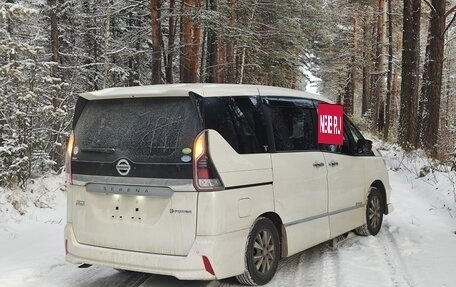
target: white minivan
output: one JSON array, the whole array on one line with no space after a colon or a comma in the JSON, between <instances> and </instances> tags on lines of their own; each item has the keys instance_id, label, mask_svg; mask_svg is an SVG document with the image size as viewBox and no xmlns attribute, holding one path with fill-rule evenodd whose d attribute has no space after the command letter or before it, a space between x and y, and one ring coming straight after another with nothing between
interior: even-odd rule
<instances>
[{"instance_id":1,"label":"white minivan","mask_svg":"<svg viewBox=\"0 0 456 287\"><path fill-rule=\"evenodd\" d=\"M276 87L220 84L173 84L107 89L81 94L76 104L71 136L68 144L66 168L68 185L68 211L65 232L66 260L76 264L109 266L118 269L168 275L187 280L212 280L235 276L242 284L261 285L271 280L281 259L353 230L362 235L376 235L381 227L383 215L392 211L390 200L391 187L382 157L362 135L347 117L344 121L343 145L317 144L317 107L319 103L331 103L328 99L314 94Z\"/></svg>"}]
</instances>

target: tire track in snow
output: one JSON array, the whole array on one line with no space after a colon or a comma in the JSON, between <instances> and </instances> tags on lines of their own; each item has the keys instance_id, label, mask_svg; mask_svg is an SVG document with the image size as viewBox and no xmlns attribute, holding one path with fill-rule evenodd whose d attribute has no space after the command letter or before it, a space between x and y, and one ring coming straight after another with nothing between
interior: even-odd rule
<instances>
[{"instance_id":1,"label":"tire track in snow","mask_svg":"<svg viewBox=\"0 0 456 287\"><path fill-rule=\"evenodd\" d=\"M295 271L295 286L319 287L348 286L378 286L411 287L416 286L405 265L393 235L389 230L389 226L385 225L380 233L375 237L356 237L348 239L333 247L328 243L322 244L312 248L300 255L300 260ZM372 263L366 262L370 267L365 265L363 260L355 262L350 257L362 255L365 260L371 260L375 262L372 267ZM364 246L361 242L369 239L371 242ZM356 248L355 251L350 251L351 248ZM356 277L357 274L362 277Z\"/></svg>"},{"instance_id":2,"label":"tire track in snow","mask_svg":"<svg viewBox=\"0 0 456 287\"><path fill-rule=\"evenodd\" d=\"M385 260L389 269L392 283L393 283L393 286L406 286L411 287L416 286L413 281L407 268L402 259L402 256L398 248L393 234L389 230L389 225L385 224L382 228L382 231L378 234L381 244L381 248L383 249L385 256Z\"/></svg>"},{"instance_id":3,"label":"tire track in snow","mask_svg":"<svg viewBox=\"0 0 456 287\"><path fill-rule=\"evenodd\" d=\"M136 287L175 287L179 286L192 287L214 287L237 286L243 286L237 284L236 279L232 278L219 281L212 281L190 280L180 280L176 278L170 276L158 275L152 275L146 279L142 284Z\"/></svg>"},{"instance_id":4,"label":"tire track in snow","mask_svg":"<svg viewBox=\"0 0 456 287\"><path fill-rule=\"evenodd\" d=\"M295 286L298 286L300 284L305 283L304 286L321 286L321 275L320 273L322 269L322 263L320 257L321 253L320 246L316 246L307 251L300 255L299 259L299 263L296 270L294 279L295 281Z\"/></svg>"},{"instance_id":5,"label":"tire track in snow","mask_svg":"<svg viewBox=\"0 0 456 287\"><path fill-rule=\"evenodd\" d=\"M319 286L330 287L335 287L339 286L339 266L338 253L337 249L335 249L326 244L321 250L321 258L323 267L321 272L322 284Z\"/></svg>"},{"instance_id":6,"label":"tire track in snow","mask_svg":"<svg viewBox=\"0 0 456 287\"><path fill-rule=\"evenodd\" d=\"M129 280L127 280L128 284L127 285L123 284L118 286L138 287L143 286L143 283L147 281L150 277L153 277L153 275L145 273L137 273Z\"/></svg>"},{"instance_id":7,"label":"tire track in snow","mask_svg":"<svg viewBox=\"0 0 456 287\"><path fill-rule=\"evenodd\" d=\"M327 242L311 248L303 253L299 256L299 262L294 273L294 286L319 287L329 287L338 286L338 261L337 252L334 252Z\"/></svg>"},{"instance_id":8,"label":"tire track in snow","mask_svg":"<svg viewBox=\"0 0 456 287\"><path fill-rule=\"evenodd\" d=\"M416 286L412 280L405 264L393 238L386 225L385 225L377 236L371 236L365 237L359 236L342 243L338 249L338 252L341 257L340 263L339 280L339 286L351 286L355 287L368 286L397 287L412 287Z\"/></svg>"},{"instance_id":9,"label":"tire track in snow","mask_svg":"<svg viewBox=\"0 0 456 287\"><path fill-rule=\"evenodd\" d=\"M328 242L316 246L287 258L282 259L279 263L277 272L271 282L266 285L272 287L281 286L320 287L325 287L340 286L337 281L339 275L338 264L338 256L334 249L330 247ZM225 283L220 286L242 286L232 280L221 280Z\"/></svg>"},{"instance_id":10,"label":"tire track in snow","mask_svg":"<svg viewBox=\"0 0 456 287\"><path fill-rule=\"evenodd\" d=\"M74 282L68 286L101 287L139 287L151 277L154 275L144 273L126 271L128 272L121 272L115 271L111 272L106 276L100 276L99 272L100 273L104 273L110 269L95 268L89 272L86 272L85 276L76 282Z\"/></svg>"},{"instance_id":11,"label":"tire track in snow","mask_svg":"<svg viewBox=\"0 0 456 287\"><path fill-rule=\"evenodd\" d=\"M354 241L346 242L340 246L339 252L342 257L340 269L342 269L340 273L341 279L338 286L350 286L357 287L366 286L399 287L412 287L416 286L413 282L406 267L401 258L401 255L393 240L387 226L385 226L377 236L361 237L354 238Z\"/></svg>"}]
</instances>

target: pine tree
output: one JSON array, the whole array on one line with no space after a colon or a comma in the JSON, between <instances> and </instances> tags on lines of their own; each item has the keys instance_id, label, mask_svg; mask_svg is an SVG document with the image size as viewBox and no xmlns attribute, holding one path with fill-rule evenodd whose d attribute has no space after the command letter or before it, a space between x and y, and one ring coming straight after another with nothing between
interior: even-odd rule
<instances>
[{"instance_id":1,"label":"pine tree","mask_svg":"<svg viewBox=\"0 0 456 287\"><path fill-rule=\"evenodd\" d=\"M1 119L2 127L0 153L0 185L23 184L35 173L39 173L50 168L55 164L51 155L60 144L54 136L60 132L52 130L53 123L65 117L65 111L55 104L53 92L59 89L60 79L51 73L56 63L47 60L46 49L47 36L43 32L44 23L40 21L38 11L20 4L2 3L0 7L0 85L0 101L2 105Z\"/></svg>"}]
</instances>

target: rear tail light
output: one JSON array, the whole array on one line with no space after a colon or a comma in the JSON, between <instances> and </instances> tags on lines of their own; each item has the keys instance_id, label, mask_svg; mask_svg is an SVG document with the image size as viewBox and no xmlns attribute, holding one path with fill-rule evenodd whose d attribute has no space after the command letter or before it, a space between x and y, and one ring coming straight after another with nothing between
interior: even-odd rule
<instances>
[{"instance_id":1,"label":"rear tail light","mask_svg":"<svg viewBox=\"0 0 456 287\"><path fill-rule=\"evenodd\" d=\"M71 164L71 160L73 152L74 140L74 134L75 133L71 132L67 145L67 150L65 156L65 165L66 181L68 184L72 184L72 179Z\"/></svg>"},{"instance_id":2,"label":"rear tail light","mask_svg":"<svg viewBox=\"0 0 456 287\"><path fill-rule=\"evenodd\" d=\"M68 240L65 240L65 245L64 243L65 247L65 254L66 256L69 252L68 251Z\"/></svg>"},{"instance_id":3,"label":"rear tail light","mask_svg":"<svg viewBox=\"0 0 456 287\"><path fill-rule=\"evenodd\" d=\"M207 131L202 131L197 137L194 144L193 166L194 174L194 184L195 188L199 191L209 191L220 190L224 188L223 184L213 164L208 151L207 146Z\"/></svg>"}]
</instances>

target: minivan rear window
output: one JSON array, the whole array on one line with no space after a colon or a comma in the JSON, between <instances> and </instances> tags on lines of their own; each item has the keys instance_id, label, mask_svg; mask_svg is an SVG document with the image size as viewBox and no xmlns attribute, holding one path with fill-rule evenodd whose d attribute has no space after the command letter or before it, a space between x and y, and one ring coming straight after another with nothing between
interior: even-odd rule
<instances>
[{"instance_id":1,"label":"minivan rear window","mask_svg":"<svg viewBox=\"0 0 456 287\"><path fill-rule=\"evenodd\" d=\"M111 162L121 158L126 158L136 163L183 163L183 157L192 147L194 138L201 129L197 112L189 98L137 98L88 101L81 114L75 128L75 144L78 148L77 161L96 161Z\"/></svg>"}]
</instances>

